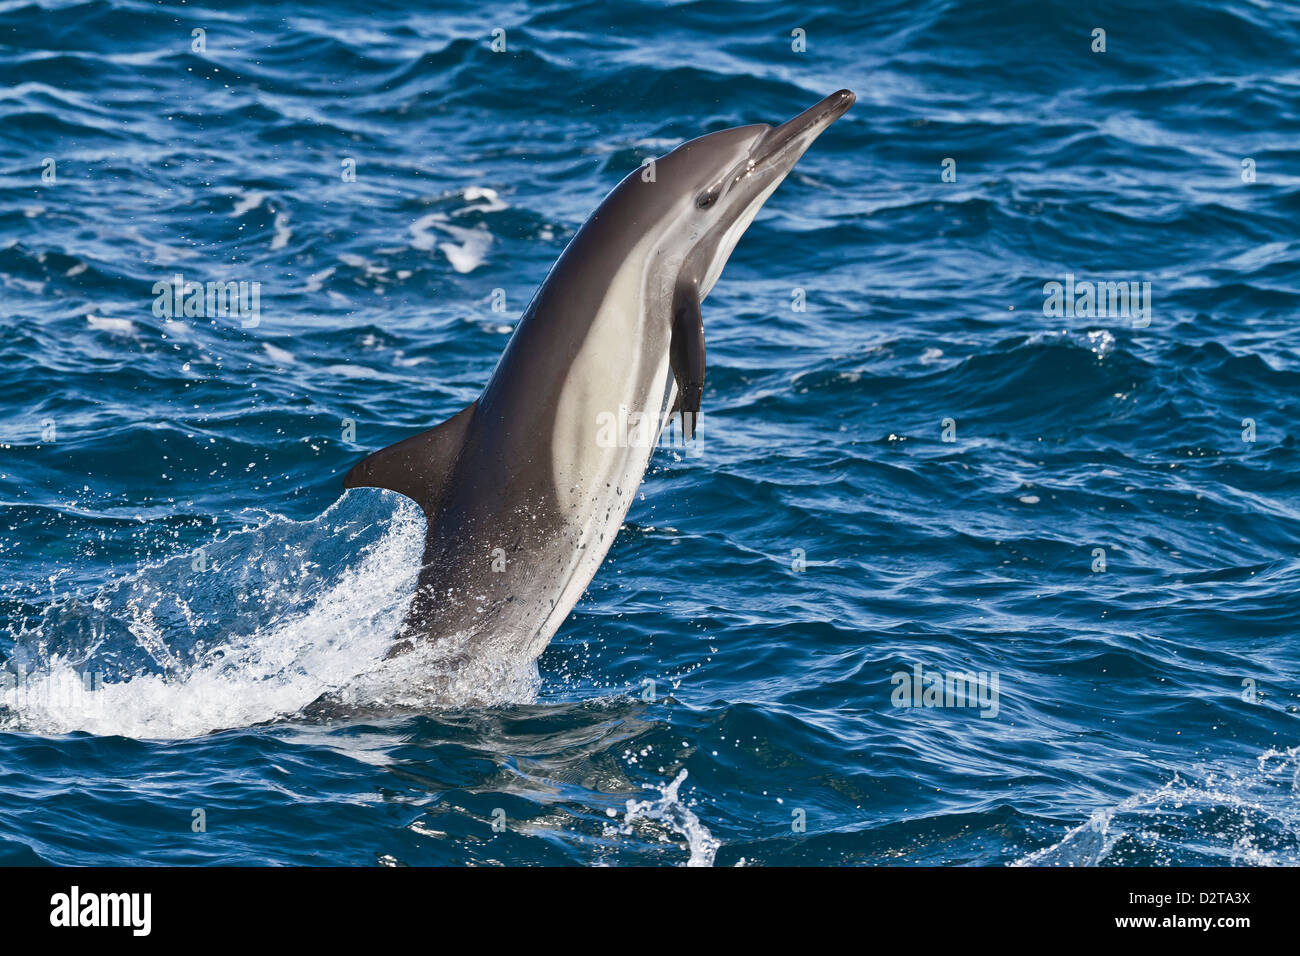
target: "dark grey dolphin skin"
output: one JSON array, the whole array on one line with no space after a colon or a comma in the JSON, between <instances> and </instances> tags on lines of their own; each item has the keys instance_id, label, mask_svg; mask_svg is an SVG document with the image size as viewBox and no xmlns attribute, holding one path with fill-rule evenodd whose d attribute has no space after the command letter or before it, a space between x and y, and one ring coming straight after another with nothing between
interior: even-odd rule
<instances>
[{"instance_id":1,"label":"dark grey dolphin skin","mask_svg":"<svg viewBox=\"0 0 1300 956\"><path fill-rule=\"evenodd\" d=\"M679 411L684 439L693 436L705 381L705 352L700 306L754 215L816 137L853 105L854 93L842 89L781 126L754 125L718 131L688 142L629 175L608 195L569 243L523 314L481 396L447 422L367 456L345 475L344 488L367 486L393 490L418 502L428 523L417 589L391 655L419 641L468 637L457 645L518 660L536 659L586 588L618 533L665 423Z\"/></svg>"}]
</instances>

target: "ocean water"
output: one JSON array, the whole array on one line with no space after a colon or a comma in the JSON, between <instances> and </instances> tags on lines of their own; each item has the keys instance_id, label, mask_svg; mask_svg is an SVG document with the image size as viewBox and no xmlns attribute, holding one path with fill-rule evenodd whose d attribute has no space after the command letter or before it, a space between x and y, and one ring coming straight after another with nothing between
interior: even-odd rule
<instances>
[{"instance_id":1,"label":"ocean water","mask_svg":"<svg viewBox=\"0 0 1300 956\"><path fill-rule=\"evenodd\" d=\"M1300 10L1289 4L1004 2L622 3L286 5L3 1L0 24L0 863L792 865L1299 863L1300 361L1295 328L1300 298ZM477 396L526 302L574 231L621 176L686 139L735 124L782 121L843 86L859 102L816 143L751 227L703 309L710 362L698 454L660 449L608 560L533 672L494 660L431 676L416 658L381 660L413 587L423 528L415 507L383 491L342 492L339 475L362 455L445 419ZM184 280L260 283L257 313L217 318L155 314L156 283ZM370 702L349 720L310 720L300 710L322 692L342 687ZM926 700L934 676L971 673L978 694ZM1070 284L1072 309L1052 305L1051 282ZM1114 282L1091 310L1080 289Z\"/></svg>"}]
</instances>

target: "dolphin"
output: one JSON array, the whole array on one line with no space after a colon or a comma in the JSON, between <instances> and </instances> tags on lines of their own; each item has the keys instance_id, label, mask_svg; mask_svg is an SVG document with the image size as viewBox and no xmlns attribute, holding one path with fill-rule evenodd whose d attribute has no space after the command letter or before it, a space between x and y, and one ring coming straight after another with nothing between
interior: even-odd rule
<instances>
[{"instance_id":1,"label":"dolphin","mask_svg":"<svg viewBox=\"0 0 1300 956\"><path fill-rule=\"evenodd\" d=\"M517 323L496 368L478 399L443 423L371 454L345 474L344 488L375 487L401 493L421 506L427 525L418 585L389 657L418 644L463 635L474 653L500 653L519 661L536 660L582 595L615 540L665 425L678 413L684 441L693 439L705 384L705 348L701 307L745 229L813 141L852 105L856 95L842 89L780 126L750 125L713 132L685 143L621 180L572 238Z\"/></svg>"}]
</instances>

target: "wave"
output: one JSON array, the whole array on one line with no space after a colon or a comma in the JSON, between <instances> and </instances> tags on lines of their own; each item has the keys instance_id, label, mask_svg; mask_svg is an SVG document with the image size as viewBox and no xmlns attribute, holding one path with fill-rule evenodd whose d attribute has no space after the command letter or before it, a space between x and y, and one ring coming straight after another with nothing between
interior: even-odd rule
<instances>
[{"instance_id":1,"label":"wave","mask_svg":"<svg viewBox=\"0 0 1300 956\"><path fill-rule=\"evenodd\" d=\"M1187 780L1178 775L1158 789L1136 793L1113 805L1094 811L1086 822L1072 829L1056 843L1022 856L1012 866L1078 866L1123 865L1139 866L1202 865L1300 866L1300 804L1296 800L1300 785L1300 747L1283 750L1270 750L1259 756L1253 772L1205 772Z\"/></svg>"},{"instance_id":2,"label":"wave","mask_svg":"<svg viewBox=\"0 0 1300 956\"><path fill-rule=\"evenodd\" d=\"M385 660L412 593L423 541L424 521L415 504L379 493L349 494L315 521L303 523L277 518L133 573L115 585L86 596L64 595L42 607L37 617L17 627L0 698L0 729L46 734L81 732L142 738L186 737L292 717L325 695L338 713L417 711L428 707L529 700L536 694L535 666L479 654L468 660L454 635L431 648Z\"/></svg>"}]
</instances>

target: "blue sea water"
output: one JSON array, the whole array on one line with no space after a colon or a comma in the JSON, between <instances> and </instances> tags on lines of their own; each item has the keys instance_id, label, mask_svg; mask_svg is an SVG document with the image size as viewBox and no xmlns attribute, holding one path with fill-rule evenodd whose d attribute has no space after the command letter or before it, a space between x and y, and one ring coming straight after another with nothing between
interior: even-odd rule
<instances>
[{"instance_id":1,"label":"blue sea water","mask_svg":"<svg viewBox=\"0 0 1300 956\"><path fill-rule=\"evenodd\" d=\"M4 0L0 24L0 864L1294 864L1300 861L1298 681L1300 306L1300 12L1293 4L926 0L868 3L649 2L200 4ZM699 454L660 449L612 552L527 682L490 663L457 676L436 706L422 674L377 666L412 590L423 531L415 508L387 492L341 491L340 474L362 455L446 418L477 396L533 289L602 196L639 163L709 129L786 119L842 86L859 102L816 143L750 228L704 308L709 367ZM260 282L258 322L154 314L155 283L185 280ZM1044 287L1077 282L1133 282L1148 310L1055 313ZM914 674L983 674L983 706L899 706ZM298 712L325 689L359 684L381 705L348 721L312 722Z\"/></svg>"}]
</instances>

